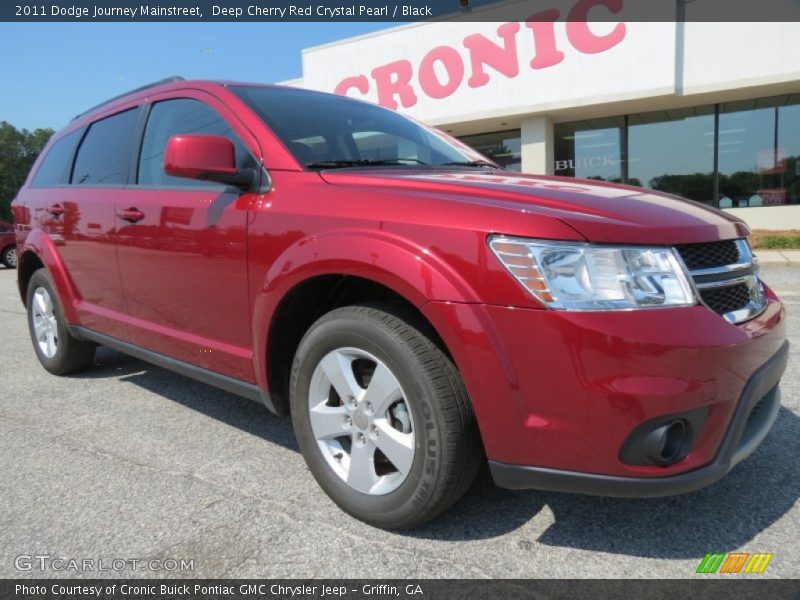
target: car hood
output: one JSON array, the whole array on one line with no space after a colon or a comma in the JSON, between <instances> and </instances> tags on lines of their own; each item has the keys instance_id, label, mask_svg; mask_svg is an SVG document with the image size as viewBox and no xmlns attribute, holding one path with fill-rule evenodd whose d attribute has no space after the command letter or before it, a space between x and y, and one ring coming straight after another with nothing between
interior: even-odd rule
<instances>
[{"instance_id":1,"label":"car hood","mask_svg":"<svg viewBox=\"0 0 800 600\"><path fill-rule=\"evenodd\" d=\"M503 210L516 210L556 218L569 225L590 241L599 242L645 244L670 244L702 242L743 237L750 233L744 222L726 213L699 203L663 193L630 186L570 178L528 175L505 171L466 169L440 170L404 169L326 171L319 174L328 183L338 185L385 188L391 192L430 196L432 200L456 201L468 207L477 203Z\"/></svg>"}]
</instances>

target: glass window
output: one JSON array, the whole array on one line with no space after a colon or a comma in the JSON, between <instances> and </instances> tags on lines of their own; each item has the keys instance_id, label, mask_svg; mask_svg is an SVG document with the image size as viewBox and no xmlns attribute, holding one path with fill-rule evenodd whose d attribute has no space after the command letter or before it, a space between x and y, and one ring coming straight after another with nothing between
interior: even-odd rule
<instances>
[{"instance_id":1,"label":"glass window","mask_svg":"<svg viewBox=\"0 0 800 600\"><path fill-rule=\"evenodd\" d=\"M521 172L521 133L519 129L499 132L465 136L458 139L507 169Z\"/></svg>"},{"instance_id":2,"label":"glass window","mask_svg":"<svg viewBox=\"0 0 800 600\"><path fill-rule=\"evenodd\" d=\"M140 185L164 187L175 186L218 187L223 184L168 175L163 168L163 158L167 142L173 135L188 134L200 134L225 136L231 140L236 148L236 160L238 169L255 168L255 161L227 122L220 117L215 111L200 101L191 99L175 99L156 103L152 106L148 119L139 159L137 180Z\"/></svg>"},{"instance_id":3,"label":"glass window","mask_svg":"<svg viewBox=\"0 0 800 600\"><path fill-rule=\"evenodd\" d=\"M66 182L68 177L69 163L71 160L76 146L84 130L78 129L56 141L43 160L33 179L32 185L36 187L45 187L56 186Z\"/></svg>"},{"instance_id":4,"label":"glass window","mask_svg":"<svg viewBox=\"0 0 800 600\"><path fill-rule=\"evenodd\" d=\"M782 149L777 147L779 111L776 98L727 103L720 106L719 130L719 181L720 207L756 207L786 204L788 199L783 184L787 168Z\"/></svg>"},{"instance_id":5,"label":"glass window","mask_svg":"<svg viewBox=\"0 0 800 600\"><path fill-rule=\"evenodd\" d=\"M800 93L786 97L786 103L778 107L778 141L777 146L779 159L780 172L776 174L776 184L785 191L786 204L800 204Z\"/></svg>"},{"instance_id":6,"label":"glass window","mask_svg":"<svg viewBox=\"0 0 800 600\"><path fill-rule=\"evenodd\" d=\"M618 182L622 182L622 138L624 126L624 117L618 117L569 123L557 124L554 129L555 143L555 175Z\"/></svg>"},{"instance_id":7,"label":"glass window","mask_svg":"<svg viewBox=\"0 0 800 600\"><path fill-rule=\"evenodd\" d=\"M627 182L632 185L645 187L710 204L713 198L714 180L714 106L706 106L629 115L628 123L628 165Z\"/></svg>"},{"instance_id":8,"label":"glass window","mask_svg":"<svg viewBox=\"0 0 800 600\"><path fill-rule=\"evenodd\" d=\"M71 183L78 185L118 185L124 183L127 179L129 153L133 140L135 128L139 113L138 107L92 123L79 148L72 173Z\"/></svg>"},{"instance_id":9,"label":"glass window","mask_svg":"<svg viewBox=\"0 0 800 600\"><path fill-rule=\"evenodd\" d=\"M388 160L408 160L412 166L416 163L435 164L476 160L482 157L439 132L396 113L372 104L344 97L291 88L273 87L234 87L229 88L252 108L302 164L331 161Z\"/></svg>"}]
</instances>

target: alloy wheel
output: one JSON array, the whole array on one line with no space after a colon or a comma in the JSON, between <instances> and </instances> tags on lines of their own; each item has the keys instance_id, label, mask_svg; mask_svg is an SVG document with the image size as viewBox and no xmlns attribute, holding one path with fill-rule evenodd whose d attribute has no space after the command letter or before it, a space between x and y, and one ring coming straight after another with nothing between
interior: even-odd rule
<instances>
[{"instance_id":1,"label":"alloy wheel","mask_svg":"<svg viewBox=\"0 0 800 600\"><path fill-rule=\"evenodd\" d=\"M58 340L58 325L54 310L53 302L48 290L43 287L39 287L34 292L32 298L32 316L35 335L38 346L43 355L47 358L53 358L57 352Z\"/></svg>"},{"instance_id":2,"label":"alloy wheel","mask_svg":"<svg viewBox=\"0 0 800 600\"><path fill-rule=\"evenodd\" d=\"M352 488L364 494L383 495L394 491L405 481L413 464L415 452L415 432L412 414L406 402L406 396L396 376L380 359L361 349L346 347L331 351L320 361L313 373L310 384L309 405L311 427L319 448L328 464L337 475Z\"/></svg>"}]
</instances>

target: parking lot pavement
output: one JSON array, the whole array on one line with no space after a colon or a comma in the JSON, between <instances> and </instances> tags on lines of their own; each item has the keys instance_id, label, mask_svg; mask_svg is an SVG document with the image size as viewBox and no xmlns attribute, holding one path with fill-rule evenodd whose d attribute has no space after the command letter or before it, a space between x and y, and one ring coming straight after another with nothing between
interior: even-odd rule
<instances>
[{"instance_id":1,"label":"parking lot pavement","mask_svg":"<svg viewBox=\"0 0 800 600\"><path fill-rule=\"evenodd\" d=\"M104 348L98 352L96 368L77 376L58 378L47 374L37 363L29 341L23 309L16 292L14 271L0 270L0 577L75 576L73 572L18 571L14 557L30 553L109 562L113 559L194 559L194 572L120 572L122 576L260 577L692 577L704 553L740 550L775 553L764 577L800 577L800 461L800 363L796 341L783 384L783 407L774 428L760 449L719 483L697 493L673 498L640 500L600 498L530 491L513 492L496 489L485 474L458 505L429 525L409 533L390 533L368 527L342 513L319 489L298 453L288 419L273 416L260 406ZM800 340L800 268L767 266L763 276L788 303L790 339Z\"/></svg>"}]
</instances>

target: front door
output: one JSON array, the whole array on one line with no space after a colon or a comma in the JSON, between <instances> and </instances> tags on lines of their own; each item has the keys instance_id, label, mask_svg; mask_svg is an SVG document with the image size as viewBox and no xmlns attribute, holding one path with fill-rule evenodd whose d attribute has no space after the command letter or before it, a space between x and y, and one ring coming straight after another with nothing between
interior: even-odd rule
<instances>
[{"instance_id":1,"label":"front door","mask_svg":"<svg viewBox=\"0 0 800 600\"><path fill-rule=\"evenodd\" d=\"M163 157L168 138L180 134L210 134L227 136L235 143L239 168L256 167L255 152L241 141L242 130L237 134L235 117L226 114L227 119L201 98L165 98L151 105L139 153L135 184L128 187L117 202L118 226L118 257L130 320L131 336L135 344L209 370L250 382L255 381L252 358L251 321L248 294L246 246L247 208L254 199L253 195L225 185L169 176L163 170Z\"/></svg>"}]
</instances>

